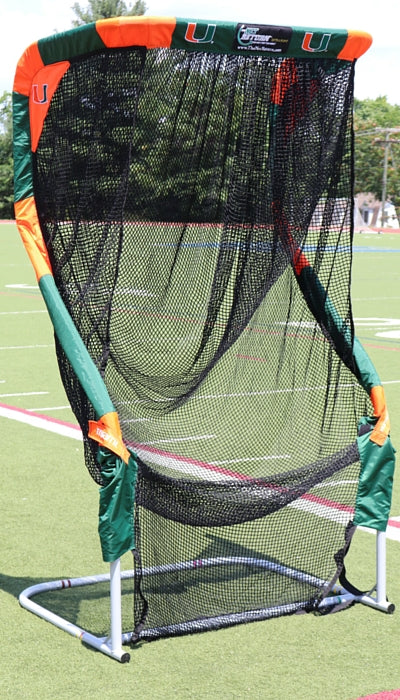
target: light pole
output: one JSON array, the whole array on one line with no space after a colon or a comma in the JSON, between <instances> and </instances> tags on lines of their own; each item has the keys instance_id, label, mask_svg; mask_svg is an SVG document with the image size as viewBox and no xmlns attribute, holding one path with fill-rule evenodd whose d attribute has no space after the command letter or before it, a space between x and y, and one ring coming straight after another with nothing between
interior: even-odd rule
<instances>
[{"instance_id":1,"label":"light pole","mask_svg":"<svg viewBox=\"0 0 400 700\"><path fill-rule=\"evenodd\" d=\"M385 228L385 208L387 192L387 179L388 159L388 155L390 144L395 143L400 143L400 140L396 139L390 139L390 134L398 133L400 132L400 128L393 128L389 129L376 129L376 131L381 131L385 132L385 140L376 139L374 143L383 145L385 150L384 151L384 165L382 181L382 199L381 220L382 228Z\"/></svg>"},{"instance_id":2,"label":"light pole","mask_svg":"<svg viewBox=\"0 0 400 700\"><path fill-rule=\"evenodd\" d=\"M359 132L358 136L382 133L385 134L385 139L380 139L378 138L374 140L374 144L384 145L384 164L382 180L382 190L381 213L381 220L382 228L385 228L385 208L387 193L387 181L388 159L388 154L390 145L400 143L400 139L391 139L389 135L400 133L400 128L380 128L378 127L370 130Z\"/></svg>"}]
</instances>

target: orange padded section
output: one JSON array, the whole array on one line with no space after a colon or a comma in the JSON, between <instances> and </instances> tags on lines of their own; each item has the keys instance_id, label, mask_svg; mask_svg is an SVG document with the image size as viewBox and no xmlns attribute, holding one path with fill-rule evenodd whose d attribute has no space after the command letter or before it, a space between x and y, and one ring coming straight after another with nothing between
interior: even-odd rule
<instances>
[{"instance_id":1,"label":"orange padded section","mask_svg":"<svg viewBox=\"0 0 400 700\"><path fill-rule=\"evenodd\" d=\"M106 414L105 414L97 421L89 421L89 429L88 436L121 458L127 464L129 460L130 454L123 442L118 416L116 412L111 412Z\"/></svg>"},{"instance_id":2,"label":"orange padded section","mask_svg":"<svg viewBox=\"0 0 400 700\"><path fill-rule=\"evenodd\" d=\"M38 282L42 276L48 274L52 274L51 266L44 240L42 234L38 218L35 202L33 196L29 198L16 202L14 206L17 226L27 252L35 271Z\"/></svg>"},{"instance_id":3,"label":"orange padded section","mask_svg":"<svg viewBox=\"0 0 400 700\"><path fill-rule=\"evenodd\" d=\"M43 68L44 64L40 55L37 42L28 47L18 62L14 80L13 91L26 96L30 95L31 86L33 78L38 71Z\"/></svg>"},{"instance_id":4,"label":"orange padded section","mask_svg":"<svg viewBox=\"0 0 400 700\"><path fill-rule=\"evenodd\" d=\"M176 19L173 17L162 18L142 16L138 17L129 17L125 16L117 19L105 20L98 20L96 23L96 29L99 35L106 46L110 48L116 48L126 46L143 46L149 48L169 47L171 45L172 35L176 26Z\"/></svg>"},{"instance_id":5,"label":"orange padded section","mask_svg":"<svg viewBox=\"0 0 400 700\"><path fill-rule=\"evenodd\" d=\"M348 37L344 46L340 53L338 55L338 59L353 61L363 55L368 50L372 43L372 38L369 33L353 30L349 30Z\"/></svg>"},{"instance_id":6,"label":"orange padded section","mask_svg":"<svg viewBox=\"0 0 400 700\"><path fill-rule=\"evenodd\" d=\"M390 422L383 387L379 385L372 388L370 394L370 398L374 408L374 417L379 418L370 436L370 440L379 445L383 445L390 432Z\"/></svg>"}]
</instances>

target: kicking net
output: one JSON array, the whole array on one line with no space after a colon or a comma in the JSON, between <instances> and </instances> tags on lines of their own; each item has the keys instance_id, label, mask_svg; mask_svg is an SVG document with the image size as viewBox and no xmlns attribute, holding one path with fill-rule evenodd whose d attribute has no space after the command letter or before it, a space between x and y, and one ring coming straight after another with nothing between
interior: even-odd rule
<instances>
[{"instance_id":1,"label":"kicking net","mask_svg":"<svg viewBox=\"0 0 400 700\"><path fill-rule=\"evenodd\" d=\"M352 101L355 57L349 48L348 35L304 32L301 54L296 30L263 28L230 25L130 18L130 22L111 20L45 40L25 55L24 66L31 65L29 80L21 69L15 87L14 115L26 143L16 146L16 216L56 330L56 350L64 388L83 432L87 470L101 487L99 526L104 559L111 562L131 548L135 553L134 640L187 632L300 611L316 610L342 572L344 557L356 523L385 530L388 514L393 457L383 391L376 372L354 334L350 294L353 205ZM371 514L364 503L378 483L385 493L384 503Z\"/></svg>"}]
</instances>

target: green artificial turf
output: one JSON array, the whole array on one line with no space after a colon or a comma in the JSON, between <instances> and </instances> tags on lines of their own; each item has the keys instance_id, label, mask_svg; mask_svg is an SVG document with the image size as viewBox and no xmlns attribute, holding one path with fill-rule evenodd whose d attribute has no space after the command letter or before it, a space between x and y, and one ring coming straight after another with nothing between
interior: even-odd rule
<instances>
[{"instance_id":1,"label":"green artificial turf","mask_svg":"<svg viewBox=\"0 0 400 700\"><path fill-rule=\"evenodd\" d=\"M97 531L98 490L85 469L81 442L0 417L2 476L0 494L1 531L0 550L0 698L71 699L136 697L144 699L203 699L348 700L376 692L400 687L400 612L389 616L358 604L334 616L296 615L189 636L142 643L131 651L131 664L122 665L89 648L72 637L19 607L18 594L26 587L42 581L99 573L108 570L102 560ZM51 328L31 268L13 225L0 225L3 252L0 264L0 403L36 410L68 405L59 377L54 354ZM400 340L375 335L390 327L400 329L400 235L358 234L355 238L356 249L368 249L355 252L352 293L354 313L357 333L372 358L385 387L392 420L393 445L400 446ZM97 633L107 633L108 597L105 586L41 595L40 599L56 612ZM348 572L355 585L367 588L374 584L374 535L361 531L356 534L348 558ZM400 606L400 542L387 540L387 587L389 599ZM123 627L130 626L132 597L128 583L123 585ZM70 409L43 410L43 414L74 423ZM400 516L400 479L395 479L392 516ZM398 319L398 325L379 322L372 319ZM123 566L132 567L130 554L123 557ZM34 311L38 313L13 315L14 311ZM19 283L27 287L8 287Z\"/></svg>"}]
</instances>

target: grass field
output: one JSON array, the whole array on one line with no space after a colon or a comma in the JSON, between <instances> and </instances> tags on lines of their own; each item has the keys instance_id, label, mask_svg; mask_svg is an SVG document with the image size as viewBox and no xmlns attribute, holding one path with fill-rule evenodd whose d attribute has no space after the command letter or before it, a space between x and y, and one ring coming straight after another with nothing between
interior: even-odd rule
<instances>
[{"instance_id":1,"label":"grass field","mask_svg":"<svg viewBox=\"0 0 400 700\"><path fill-rule=\"evenodd\" d=\"M131 664L123 666L88 648L18 606L18 595L23 588L38 582L104 572L97 532L98 491L84 467L82 446L78 440L0 416L2 451L0 602L1 642L0 698L115 698L132 694L146 700L156 698L256 698L320 700L349 700L380 691L400 688L400 611L389 616L359 605L332 616L301 615L244 625L223 630L140 645L132 651ZM1 224L2 254L0 265L0 406L9 405L68 423L75 423L60 381L54 354L52 330L29 262L13 224ZM356 234L352 294L357 333L371 357L384 384L392 420L393 445L400 445L400 234ZM103 587L62 592L53 596L53 608L62 615L66 608L77 624L90 625L100 634L109 614L107 592ZM374 585L374 535L361 531L357 533L349 555L349 576L355 584L365 589ZM400 607L400 540L388 538L388 597ZM395 480L391 520L400 519L400 480ZM124 595L124 619L130 620L131 598ZM129 569L132 563L128 555L123 562ZM393 537L400 529L393 527Z\"/></svg>"}]
</instances>

